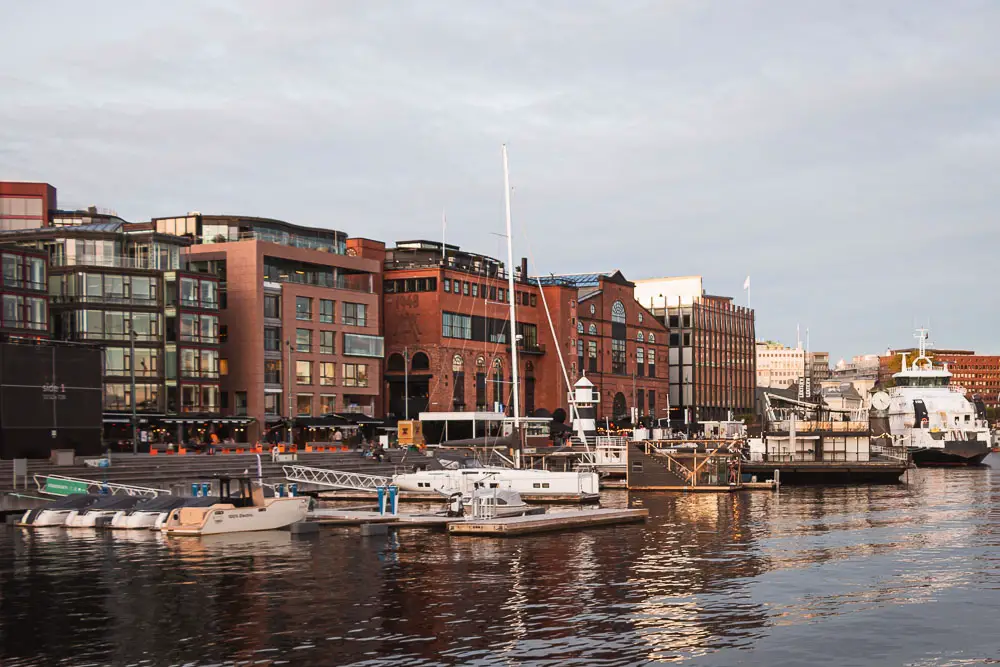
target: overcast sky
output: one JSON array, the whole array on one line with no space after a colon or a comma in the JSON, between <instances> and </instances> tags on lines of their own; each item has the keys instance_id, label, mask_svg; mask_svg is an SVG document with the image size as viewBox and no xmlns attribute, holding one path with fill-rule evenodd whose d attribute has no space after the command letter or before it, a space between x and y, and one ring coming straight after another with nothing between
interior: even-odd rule
<instances>
[{"instance_id":1,"label":"overcast sky","mask_svg":"<svg viewBox=\"0 0 1000 667\"><path fill-rule=\"evenodd\" d=\"M10 2L0 23L0 180L46 180L57 187L62 208L98 204L134 221L191 211L269 216L383 240L440 238L442 209L448 212L448 240L474 252L503 256L501 142L508 142L514 195L515 253L536 259L533 274L621 269L630 278L702 274L708 291L746 301L742 280L749 274L759 336L794 344L796 322L811 329L812 348L830 350L834 358L911 344L914 323L930 323L936 345L1000 353L1000 230L1000 2L779 1L512 2L137 2Z\"/></svg>"}]
</instances>

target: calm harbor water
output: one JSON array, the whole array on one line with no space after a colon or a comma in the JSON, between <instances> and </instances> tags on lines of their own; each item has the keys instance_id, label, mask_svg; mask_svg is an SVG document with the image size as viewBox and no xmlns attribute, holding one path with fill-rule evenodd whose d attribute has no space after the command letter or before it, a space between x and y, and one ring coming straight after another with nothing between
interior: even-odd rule
<instances>
[{"instance_id":1,"label":"calm harbor water","mask_svg":"<svg viewBox=\"0 0 1000 667\"><path fill-rule=\"evenodd\" d=\"M0 529L0 663L6 667L34 665L213 665L239 663L307 665L622 665L672 663L696 665L971 665L998 662L1000 651L1000 467L983 469L910 471L910 485L785 489L778 495L759 492L734 495L632 496L652 513L648 524L511 539L455 538L422 529L374 538L360 538L356 529L329 530L310 540L281 533L164 540L160 535ZM608 494L605 505L624 505L627 494Z\"/></svg>"}]
</instances>

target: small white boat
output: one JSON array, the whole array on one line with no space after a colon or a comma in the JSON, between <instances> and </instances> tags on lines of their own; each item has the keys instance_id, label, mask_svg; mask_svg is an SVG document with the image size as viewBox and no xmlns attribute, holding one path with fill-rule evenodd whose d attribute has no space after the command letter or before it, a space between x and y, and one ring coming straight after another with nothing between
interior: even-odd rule
<instances>
[{"instance_id":1,"label":"small white boat","mask_svg":"<svg viewBox=\"0 0 1000 667\"><path fill-rule=\"evenodd\" d=\"M524 502L519 493L511 489L504 489L494 488L476 490L471 497L463 498L463 506L466 514L475 514L478 510L480 513L485 506L492 506L488 511L491 517L508 517L521 516L533 509Z\"/></svg>"},{"instance_id":2,"label":"small white boat","mask_svg":"<svg viewBox=\"0 0 1000 667\"><path fill-rule=\"evenodd\" d=\"M58 499L46 507L27 510L17 525L24 527L43 527L64 526L67 518L71 513L87 507L97 502L101 497L96 495L82 494L75 494Z\"/></svg>"},{"instance_id":3,"label":"small white boat","mask_svg":"<svg viewBox=\"0 0 1000 667\"><path fill-rule=\"evenodd\" d=\"M105 496L86 508L71 512L67 515L64 525L69 528L95 528L98 518L107 517L112 517L120 511L127 511L135 507L144 498L132 496Z\"/></svg>"},{"instance_id":4,"label":"small white boat","mask_svg":"<svg viewBox=\"0 0 1000 667\"><path fill-rule=\"evenodd\" d=\"M115 514L110 524L112 529L142 530L152 528L161 515L165 521L170 511L184 505L189 501L197 499L168 495L164 495L145 499L130 510L121 510Z\"/></svg>"},{"instance_id":5,"label":"small white boat","mask_svg":"<svg viewBox=\"0 0 1000 667\"><path fill-rule=\"evenodd\" d=\"M282 497L266 498L260 480L219 478L220 488L219 501L207 507L181 507L171 511L161 530L165 535L189 535L193 536L281 529L306 519L310 499L306 497ZM239 495L231 494L230 481L239 482Z\"/></svg>"}]
</instances>

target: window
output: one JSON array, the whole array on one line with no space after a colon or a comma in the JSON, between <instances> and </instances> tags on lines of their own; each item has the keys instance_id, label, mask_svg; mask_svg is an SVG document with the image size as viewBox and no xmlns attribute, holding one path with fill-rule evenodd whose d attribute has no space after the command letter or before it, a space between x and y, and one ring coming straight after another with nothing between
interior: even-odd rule
<instances>
[{"instance_id":1,"label":"window","mask_svg":"<svg viewBox=\"0 0 1000 667\"><path fill-rule=\"evenodd\" d=\"M597 372L597 345L596 341L588 341L588 372Z\"/></svg>"},{"instance_id":2,"label":"window","mask_svg":"<svg viewBox=\"0 0 1000 667\"><path fill-rule=\"evenodd\" d=\"M204 343L218 343L218 317L213 315L200 315L199 328L200 340Z\"/></svg>"},{"instance_id":3,"label":"window","mask_svg":"<svg viewBox=\"0 0 1000 667\"><path fill-rule=\"evenodd\" d=\"M611 315L612 322L624 324L626 320L626 313L625 308L621 301L615 301L612 306Z\"/></svg>"},{"instance_id":4,"label":"window","mask_svg":"<svg viewBox=\"0 0 1000 667\"><path fill-rule=\"evenodd\" d=\"M647 337L647 341L650 343L655 343L655 337L654 333L650 332Z\"/></svg>"},{"instance_id":5,"label":"window","mask_svg":"<svg viewBox=\"0 0 1000 667\"><path fill-rule=\"evenodd\" d=\"M451 290L451 280L447 278L443 279L443 288L444 292L449 293Z\"/></svg>"},{"instance_id":6,"label":"window","mask_svg":"<svg viewBox=\"0 0 1000 667\"><path fill-rule=\"evenodd\" d=\"M228 359L220 358L219 361L219 375L224 376L228 375Z\"/></svg>"},{"instance_id":7,"label":"window","mask_svg":"<svg viewBox=\"0 0 1000 667\"><path fill-rule=\"evenodd\" d=\"M26 323L27 328L38 330L47 330L48 326L46 316L45 300L37 297L27 297L25 300L28 311L28 315Z\"/></svg>"},{"instance_id":8,"label":"window","mask_svg":"<svg viewBox=\"0 0 1000 667\"><path fill-rule=\"evenodd\" d=\"M280 318L280 295L274 294L270 294L264 293L264 317L271 318Z\"/></svg>"},{"instance_id":9,"label":"window","mask_svg":"<svg viewBox=\"0 0 1000 667\"><path fill-rule=\"evenodd\" d=\"M679 315L669 315L669 328L675 328L679 327Z\"/></svg>"},{"instance_id":10,"label":"window","mask_svg":"<svg viewBox=\"0 0 1000 667\"><path fill-rule=\"evenodd\" d=\"M210 280L199 280L200 294L200 300L202 308L209 308L214 309L218 307L218 284Z\"/></svg>"},{"instance_id":11,"label":"window","mask_svg":"<svg viewBox=\"0 0 1000 667\"><path fill-rule=\"evenodd\" d=\"M300 385L312 385L312 362L299 360L295 362L296 366L296 383Z\"/></svg>"},{"instance_id":12,"label":"window","mask_svg":"<svg viewBox=\"0 0 1000 667\"><path fill-rule=\"evenodd\" d=\"M649 414L655 418L655 404L656 406L655 397L655 390L648 390L648 404Z\"/></svg>"},{"instance_id":13,"label":"window","mask_svg":"<svg viewBox=\"0 0 1000 667\"><path fill-rule=\"evenodd\" d=\"M354 356L380 358L384 357L384 339L380 336L367 335L344 333L343 340L343 354L346 356Z\"/></svg>"},{"instance_id":14,"label":"window","mask_svg":"<svg viewBox=\"0 0 1000 667\"><path fill-rule=\"evenodd\" d=\"M638 331L640 332L637 332L637 342L644 342L644 336L642 331Z\"/></svg>"},{"instance_id":15,"label":"window","mask_svg":"<svg viewBox=\"0 0 1000 667\"><path fill-rule=\"evenodd\" d=\"M537 295L531 293L530 298L530 306L532 307L536 307L537 305Z\"/></svg>"},{"instance_id":16,"label":"window","mask_svg":"<svg viewBox=\"0 0 1000 667\"><path fill-rule=\"evenodd\" d=\"M301 416L311 416L313 394L298 394L296 397L296 415Z\"/></svg>"},{"instance_id":17,"label":"window","mask_svg":"<svg viewBox=\"0 0 1000 667\"><path fill-rule=\"evenodd\" d=\"M474 283L471 286L471 296L474 297L478 297L478 284Z\"/></svg>"},{"instance_id":18,"label":"window","mask_svg":"<svg viewBox=\"0 0 1000 667\"><path fill-rule=\"evenodd\" d=\"M335 354L335 332L331 331L320 331L320 354Z\"/></svg>"},{"instance_id":19,"label":"window","mask_svg":"<svg viewBox=\"0 0 1000 667\"><path fill-rule=\"evenodd\" d=\"M326 394L320 394L320 409L319 414L322 415L333 414L336 410L336 395Z\"/></svg>"},{"instance_id":20,"label":"window","mask_svg":"<svg viewBox=\"0 0 1000 667\"><path fill-rule=\"evenodd\" d=\"M129 366L129 350L125 348L115 348L109 347L105 349L105 360L103 373L106 375L125 375L130 373Z\"/></svg>"},{"instance_id":21,"label":"window","mask_svg":"<svg viewBox=\"0 0 1000 667\"><path fill-rule=\"evenodd\" d=\"M273 359L265 359L264 364L264 380L265 384L274 384L278 385L282 384L282 364L281 360Z\"/></svg>"},{"instance_id":22,"label":"window","mask_svg":"<svg viewBox=\"0 0 1000 667\"><path fill-rule=\"evenodd\" d=\"M643 321L643 315L640 311L640 313L638 313L638 322L641 324Z\"/></svg>"},{"instance_id":23,"label":"window","mask_svg":"<svg viewBox=\"0 0 1000 667\"><path fill-rule=\"evenodd\" d=\"M453 405L458 409L464 408L465 402L464 396L465 392L464 379L464 359L459 355L454 355L453 359L452 368L453 398Z\"/></svg>"},{"instance_id":24,"label":"window","mask_svg":"<svg viewBox=\"0 0 1000 667\"><path fill-rule=\"evenodd\" d=\"M342 323L354 326L366 326L366 305L357 303L343 303Z\"/></svg>"},{"instance_id":25,"label":"window","mask_svg":"<svg viewBox=\"0 0 1000 667\"><path fill-rule=\"evenodd\" d=\"M652 377L656 377L655 368L655 350L651 348L648 351L648 376L652 378Z\"/></svg>"},{"instance_id":26,"label":"window","mask_svg":"<svg viewBox=\"0 0 1000 667\"><path fill-rule=\"evenodd\" d=\"M443 318L442 323L442 336L446 338L452 338L472 340L472 316L449 313L446 312L442 314Z\"/></svg>"},{"instance_id":27,"label":"window","mask_svg":"<svg viewBox=\"0 0 1000 667\"><path fill-rule=\"evenodd\" d=\"M343 364L342 384L346 387L367 387L368 383L367 364Z\"/></svg>"},{"instance_id":28,"label":"window","mask_svg":"<svg viewBox=\"0 0 1000 667\"><path fill-rule=\"evenodd\" d=\"M687 347L691 345L691 335L688 331L683 334L683 346Z\"/></svg>"},{"instance_id":29,"label":"window","mask_svg":"<svg viewBox=\"0 0 1000 667\"><path fill-rule=\"evenodd\" d=\"M589 326L588 333L591 335L597 335L598 333L596 325L592 322Z\"/></svg>"},{"instance_id":30,"label":"window","mask_svg":"<svg viewBox=\"0 0 1000 667\"><path fill-rule=\"evenodd\" d=\"M583 334L584 332L584 326L582 322L583 321L578 321L577 324L577 330L578 334Z\"/></svg>"},{"instance_id":31,"label":"window","mask_svg":"<svg viewBox=\"0 0 1000 667\"><path fill-rule=\"evenodd\" d=\"M497 297L499 302L505 302L505 290L502 288L498 288L497 293Z\"/></svg>"},{"instance_id":32,"label":"window","mask_svg":"<svg viewBox=\"0 0 1000 667\"><path fill-rule=\"evenodd\" d=\"M325 299L320 299L319 321L322 323L334 323L334 301Z\"/></svg>"},{"instance_id":33,"label":"window","mask_svg":"<svg viewBox=\"0 0 1000 667\"><path fill-rule=\"evenodd\" d=\"M319 362L320 374L320 385L327 386L333 386L335 383L335 364L332 362Z\"/></svg>"},{"instance_id":34,"label":"window","mask_svg":"<svg viewBox=\"0 0 1000 667\"><path fill-rule=\"evenodd\" d=\"M669 345L673 347L679 346L680 342L680 337L678 333L669 333Z\"/></svg>"},{"instance_id":35,"label":"window","mask_svg":"<svg viewBox=\"0 0 1000 667\"><path fill-rule=\"evenodd\" d=\"M191 278L181 278L180 283L180 300L182 306L191 306L196 307L199 305L198 286L198 280Z\"/></svg>"},{"instance_id":36,"label":"window","mask_svg":"<svg viewBox=\"0 0 1000 667\"><path fill-rule=\"evenodd\" d=\"M590 309L590 314L593 315L596 313L596 308L594 304L590 304L589 311Z\"/></svg>"},{"instance_id":37,"label":"window","mask_svg":"<svg viewBox=\"0 0 1000 667\"><path fill-rule=\"evenodd\" d=\"M265 326L263 330L264 336L264 350L272 352L281 351L281 327L269 327Z\"/></svg>"},{"instance_id":38,"label":"window","mask_svg":"<svg viewBox=\"0 0 1000 667\"><path fill-rule=\"evenodd\" d=\"M489 300L494 301L498 300L497 299L497 289L494 285L489 288Z\"/></svg>"},{"instance_id":39,"label":"window","mask_svg":"<svg viewBox=\"0 0 1000 667\"><path fill-rule=\"evenodd\" d=\"M644 348L636 348L636 373L638 377L643 377L645 373L645 365ZM640 403L643 401L639 401Z\"/></svg>"},{"instance_id":40,"label":"window","mask_svg":"<svg viewBox=\"0 0 1000 667\"><path fill-rule=\"evenodd\" d=\"M578 366L582 371L583 367L584 351L584 343L582 339L578 339L576 344L578 361Z\"/></svg>"},{"instance_id":41,"label":"window","mask_svg":"<svg viewBox=\"0 0 1000 667\"><path fill-rule=\"evenodd\" d=\"M296 351L302 353L311 353L311 338L312 330L299 328L296 331Z\"/></svg>"},{"instance_id":42,"label":"window","mask_svg":"<svg viewBox=\"0 0 1000 667\"><path fill-rule=\"evenodd\" d=\"M234 403L233 407L234 415L239 416L243 416L247 415L248 410L247 395L247 391L236 391L234 394Z\"/></svg>"},{"instance_id":43,"label":"window","mask_svg":"<svg viewBox=\"0 0 1000 667\"><path fill-rule=\"evenodd\" d=\"M464 296L468 296L470 292L470 284L467 282L463 281L462 285L463 289L462 293Z\"/></svg>"},{"instance_id":44,"label":"window","mask_svg":"<svg viewBox=\"0 0 1000 667\"><path fill-rule=\"evenodd\" d=\"M296 320L312 320L312 299L308 297L296 296Z\"/></svg>"},{"instance_id":45,"label":"window","mask_svg":"<svg viewBox=\"0 0 1000 667\"><path fill-rule=\"evenodd\" d=\"M485 359L482 355L476 358L475 393L476 391L476 411L486 411L486 368Z\"/></svg>"},{"instance_id":46,"label":"window","mask_svg":"<svg viewBox=\"0 0 1000 667\"><path fill-rule=\"evenodd\" d=\"M611 350L612 354L611 369L612 374L626 375L626 344L624 340L612 339L612 346Z\"/></svg>"}]
</instances>

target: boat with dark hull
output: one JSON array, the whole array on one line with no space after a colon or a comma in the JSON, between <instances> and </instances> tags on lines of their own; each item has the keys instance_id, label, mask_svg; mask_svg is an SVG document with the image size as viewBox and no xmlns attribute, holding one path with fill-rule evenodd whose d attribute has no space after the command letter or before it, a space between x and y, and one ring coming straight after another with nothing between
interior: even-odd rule
<instances>
[{"instance_id":1,"label":"boat with dark hull","mask_svg":"<svg viewBox=\"0 0 1000 667\"><path fill-rule=\"evenodd\" d=\"M990 433L983 402L975 399L969 400L964 389L952 383L952 375L946 364L936 367L927 353L928 337L926 329L918 329L916 336L919 343L918 354L912 363L907 363L907 353L901 353L901 371L892 375L894 385L887 394L881 392L872 397L873 409L882 411L886 418L886 434L897 443L907 448L915 465L920 467L943 466L979 466L991 451Z\"/></svg>"}]
</instances>

